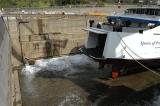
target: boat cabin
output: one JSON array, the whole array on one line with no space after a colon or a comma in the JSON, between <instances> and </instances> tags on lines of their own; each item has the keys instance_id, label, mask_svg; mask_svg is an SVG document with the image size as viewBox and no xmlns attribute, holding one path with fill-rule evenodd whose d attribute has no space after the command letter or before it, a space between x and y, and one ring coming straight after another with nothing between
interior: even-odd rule
<instances>
[{"instance_id":1,"label":"boat cabin","mask_svg":"<svg viewBox=\"0 0 160 106\"><path fill-rule=\"evenodd\" d=\"M160 9L142 8L143 9L139 8L136 9L127 9L127 10L124 14L120 15L107 16L108 23L106 24L102 24L95 22L92 19L90 22L90 27L85 29L89 33L88 38L86 41L85 46L84 48L81 48L81 51L96 60L102 60L108 58L119 58L124 59L125 57L120 49L119 52L121 53L117 54L115 53L116 51L117 46L122 42L122 39L126 37L134 34L137 33L141 35L143 35L143 32L156 27L160 25L160 17L158 16L151 17L153 11L155 11L157 13L153 15L157 15Z\"/></svg>"}]
</instances>

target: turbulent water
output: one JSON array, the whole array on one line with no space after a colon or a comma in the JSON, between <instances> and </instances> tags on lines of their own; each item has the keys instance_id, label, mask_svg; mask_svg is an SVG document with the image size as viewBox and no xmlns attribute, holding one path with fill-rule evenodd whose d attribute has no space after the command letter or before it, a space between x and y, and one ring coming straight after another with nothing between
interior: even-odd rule
<instances>
[{"instance_id":1,"label":"turbulent water","mask_svg":"<svg viewBox=\"0 0 160 106\"><path fill-rule=\"evenodd\" d=\"M138 92L124 86L110 87L99 82L95 79L105 79L109 78L110 74L110 70L107 66L103 69L98 69L97 63L87 57L83 55L74 55L72 56L68 56L56 58L46 59L37 60L35 65L27 65L22 69L21 78L21 82L23 106L160 106L160 85L157 85Z\"/></svg>"}]
</instances>

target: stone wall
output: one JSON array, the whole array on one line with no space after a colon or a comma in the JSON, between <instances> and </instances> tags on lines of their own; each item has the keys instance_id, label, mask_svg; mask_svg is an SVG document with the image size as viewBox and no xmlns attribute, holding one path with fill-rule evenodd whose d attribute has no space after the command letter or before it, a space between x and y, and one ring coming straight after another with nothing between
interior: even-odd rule
<instances>
[{"instance_id":1,"label":"stone wall","mask_svg":"<svg viewBox=\"0 0 160 106\"><path fill-rule=\"evenodd\" d=\"M5 22L8 30L10 34L11 40L12 54L12 60L11 58L12 62L12 66L20 66L21 64L22 59L21 46L19 39L19 31L17 19L16 17L4 17Z\"/></svg>"},{"instance_id":2,"label":"stone wall","mask_svg":"<svg viewBox=\"0 0 160 106\"><path fill-rule=\"evenodd\" d=\"M87 33L83 30L82 29L87 27L88 23L88 20L92 19L100 21L104 21L106 17L102 16L96 16L76 15L51 15L47 16L43 15L20 15L22 16L10 17L6 17L6 23L11 36L12 42L12 62L14 66L19 66L22 60L23 62L25 58L30 59L46 58L56 56L66 55L71 54L77 52L79 47L83 45L87 36Z\"/></svg>"},{"instance_id":3,"label":"stone wall","mask_svg":"<svg viewBox=\"0 0 160 106\"><path fill-rule=\"evenodd\" d=\"M11 53L10 40L8 32L5 25L4 21L1 16L0 19L0 106L11 106L11 100L12 96L11 91L11 60L10 62Z\"/></svg>"}]
</instances>

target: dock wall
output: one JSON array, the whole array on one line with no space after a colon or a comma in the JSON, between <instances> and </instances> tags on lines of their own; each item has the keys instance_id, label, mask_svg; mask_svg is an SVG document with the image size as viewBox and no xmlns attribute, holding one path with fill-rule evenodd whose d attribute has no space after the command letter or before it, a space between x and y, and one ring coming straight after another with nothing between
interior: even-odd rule
<instances>
[{"instance_id":1,"label":"dock wall","mask_svg":"<svg viewBox=\"0 0 160 106\"><path fill-rule=\"evenodd\" d=\"M12 89L11 84L11 73L12 75L11 66L11 60L10 62L11 56L11 50L10 39L9 34L6 28L4 21L2 17L0 17L0 106L11 106L12 101L11 97L12 99L11 87Z\"/></svg>"},{"instance_id":2,"label":"dock wall","mask_svg":"<svg viewBox=\"0 0 160 106\"><path fill-rule=\"evenodd\" d=\"M87 34L83 29L87 27L88 25L88 20L93 19L101 22L105 20L106 20L104 16L97 16L77 15L45 15L19 15L21 16L10 17L6 17L5 19L7 26L8 29L10 33L12 41L12 62L14 66L19 66L23 60L24 62L26 58L28 59L32 59L45 58L59 56L75 53L78 51L78 48L84 45Z\"/></svg>"}]
</instances>

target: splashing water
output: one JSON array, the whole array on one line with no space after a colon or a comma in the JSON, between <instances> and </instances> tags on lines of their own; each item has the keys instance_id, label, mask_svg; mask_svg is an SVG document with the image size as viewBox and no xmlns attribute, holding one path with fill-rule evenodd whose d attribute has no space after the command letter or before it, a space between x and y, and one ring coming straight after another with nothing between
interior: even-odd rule
<instances>
[{"instance_id":1,"label":"splashing water","mask_svg":"<svg viewBox=\"0 0 160 106\"><path fill-rule=\"evenodd\" d=\"M66 70L72 70L73 66L75 65L79 66L77 65L81 66L92 65L95 67L97 66L95 65L96 63L89 58L84 55L75 55L73 56L66 56L57 58L45 59L41 59L36 61L35 65L30 65L26 64L24 68L22 69L22 73L25 75L33 75L38 72L41 71L46 71L44 70L51 71L60 72Z\"/></svg>"}]
</instances>

